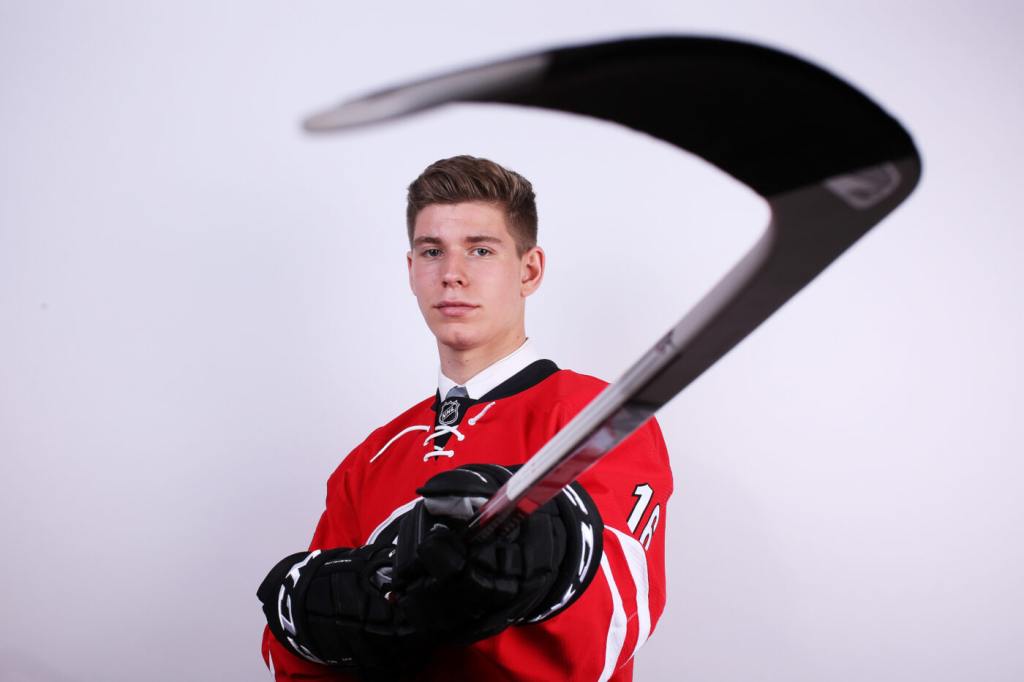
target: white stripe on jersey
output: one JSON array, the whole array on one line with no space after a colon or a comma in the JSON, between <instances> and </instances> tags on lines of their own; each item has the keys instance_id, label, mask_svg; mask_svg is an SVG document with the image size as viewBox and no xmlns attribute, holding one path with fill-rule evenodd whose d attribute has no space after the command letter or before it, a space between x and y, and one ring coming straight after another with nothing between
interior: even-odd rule
<instances>
[{"instance_id":1,"label":"white stripe on jersey","mask_svg":"<svg viewBox=\"0 0 1024 682\"><path fill-rule=\"evenodd\" d=\"M636 588L636 609L638 625L638 639L630 657L631 659L650 636L651 622L649 603L649 593L648 572L646 554L641 544L632 536L609 526L605 528L613 531L621 546L634 584Z\"/></svg>"},{"instance_id":2,"label":"white stripe on jersey","mask_svg":"<svg viewBox=\"0 0 1024 682\"><path fill-rule=\"evenodd\" d=\"M602 552L601 563L601 568L609 587L613 608L607 635L604 667L599 678L599 682L607 682L615 672L617 663L625 640L627 625L627 619L623 608L622 601L609 564L606 555Z\"/></svg>"},{"instance_id":3,"label":"white stripe on jersey","mask_svg":"<svg viewBox=\"0 0 1024 682\"><path fill-rule=\"evenodd\" d=\"M371 534L364 544L370 544L374 542L382 531L397 518L411 509L423 497L417 497L395 509Z\"/></svg>"}]
</instances>

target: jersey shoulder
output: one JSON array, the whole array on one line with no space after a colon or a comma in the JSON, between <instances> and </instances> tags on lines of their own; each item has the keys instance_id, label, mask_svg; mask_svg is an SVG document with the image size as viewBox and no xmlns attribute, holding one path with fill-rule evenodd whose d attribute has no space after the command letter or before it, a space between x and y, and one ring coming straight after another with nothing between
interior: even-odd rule
<instances>
[{"instance_id":1,"label":"jersey shoulder","mask_svg":"<svg viewBox=\"0 0 1024 682\"><path fill-rule=\"evenodd\" d=\"M543 383L552 382L548 390L549 400L556 404L562 404L573 414L583 409L595 397L608 386L609 382L593 376L565 369L561 369L550 377ZM641 429L641 433L663 443L663 437L656 418L652 417Z\"/></svg>"},{"instance_id":2,"label":"jersey shoulder","mask_svg":"<svg viewBox=\"0 0 1024 682\"><path fill-rule=\"evenodd\" d=\"M360 453L370 452L370 456L384 447L390 440L410 427L430 427L433 422L433 406L436 396L430 396L412 406L390 421L374 430L342 460L330 478L335 479L348 469L367 458L356 456ZM329 479L328 485L332 484Z\"/></svg>"},{"instance_id":3,"label":"jersey shoulder","mask_svg":"<svg viewBox=\"0 0 1024 682\"><path fill-rule=\"evenodd\" d=\"M364 441L364 445L379 441L386 441L396 432L413 425L431 425L433 421L433 405L437 396L430 396L412 406L387 423L374 430Z\"/></svg>"},{"instance_id":4,"label":"jersey shoulder","mask_svg":"<svg viewBox=\"0 0 1024 682\"><path fill-rule=\"evenodd\" d=\"M608 382L593 376L566 369L560 369L539 385L545 391L545 399L551 402L564 404L569 407L581 408L608 386Z\"/></svg>"}]
</instances>

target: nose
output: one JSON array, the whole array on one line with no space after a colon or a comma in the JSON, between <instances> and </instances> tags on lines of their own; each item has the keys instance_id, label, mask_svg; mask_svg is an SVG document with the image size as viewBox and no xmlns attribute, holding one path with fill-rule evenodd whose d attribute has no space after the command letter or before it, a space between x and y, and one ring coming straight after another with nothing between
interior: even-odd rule
<instances>
[{"instance_id":1,"label":"nose","mask_svg":"<svg viewBox=\"0 0 1024 682\"><path fill-rule=\"evenodd\" d=\"M442 284L447 287L458 286L465 286L467 282L464 265L461 258L454 255L446 259L445 266L442 277Z\"/></svg>"}]
</instances>

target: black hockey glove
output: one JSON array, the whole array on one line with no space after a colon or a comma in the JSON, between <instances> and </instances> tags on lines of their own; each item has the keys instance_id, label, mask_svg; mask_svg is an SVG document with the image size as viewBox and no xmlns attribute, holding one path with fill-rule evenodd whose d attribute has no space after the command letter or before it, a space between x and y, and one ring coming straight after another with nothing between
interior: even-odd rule
<instances>
[{"instance_id":1,"label":"black hockey glove","mask_svg":"<svg viewBox=\"0 0 1024 682\"><path fill-rule=\"evenodd\" d=\"M511 471L499 465L469 465L437 474L417 491L424 498L401 521L397 543L393 589L405 618L419 631L441 641L469 643L497 634L511 624L538 622L556 614L573 603L596 575L601 558L603 525L596 507L581 485L575 483L525 519L506 537L496 535L481 543L469 543L463 538L466 525L486 500L511 476Z\"/></svg>"},{"instance_id":2,"label":"black hockey glove","mask_svg":"<svg viewBox=\"0 0 1024 682\"><path fill-rule=\"evenodd\" d=\"M279 562L266 577L257 592L272 633L279 642L294 653L310 661L343 669L367 679L397 679L412 671L427 658L427 649L421 637L406 623L387 598L394 547L389 543L379 543L355 549L343 548L294 554Z\"/></svg>"}]
</instances>

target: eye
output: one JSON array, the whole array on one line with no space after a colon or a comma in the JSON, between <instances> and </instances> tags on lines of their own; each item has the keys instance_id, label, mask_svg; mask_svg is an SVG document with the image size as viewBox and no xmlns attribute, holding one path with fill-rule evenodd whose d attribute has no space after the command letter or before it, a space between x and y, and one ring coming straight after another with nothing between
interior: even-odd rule
<instances>
[{"instance_id":1,"label":"eye","mask_svg":"<svg viewBox=\"0 0 1024 682\"><path fill-rule=\"evenodd\" d=\"M479 256L485 256L489 255L493 253L490 249L486 247L479 246L472 249L472 254Z\"/></svg>"},{"instance_id":2,"label":"eye","mask_svg":"<svg viewBox=\"0 0 1024 682\"><path fill-rule=\"evenodd\" d=\"M437 248L427 248L422 251L421 254L422 255L429 258L434 258L440 256L441 250Z\"/></svg>"}]
</instances>

